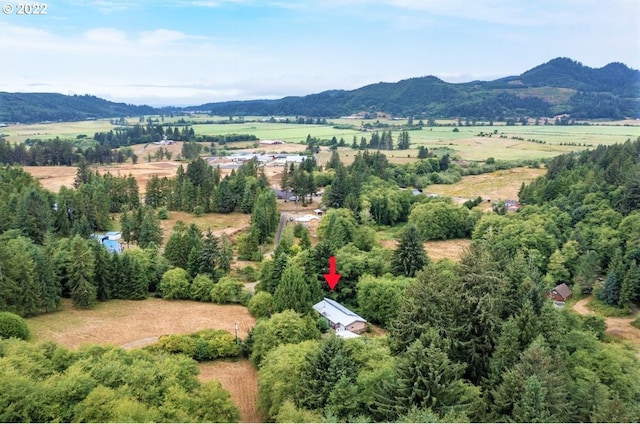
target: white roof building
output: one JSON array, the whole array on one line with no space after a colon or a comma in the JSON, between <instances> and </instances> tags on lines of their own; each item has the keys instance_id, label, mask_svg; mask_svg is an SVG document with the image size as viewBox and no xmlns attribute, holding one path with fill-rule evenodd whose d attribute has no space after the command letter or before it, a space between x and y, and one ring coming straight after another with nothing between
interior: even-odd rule
<instances>
[{"instance_id":1,"label":"white roof building","mask_svg":"<svg viewBox=\"0 0 640 424\"><path fill-rule=\"evenodd\" d=\"M325 298L313 306L313 309L328 320L331 327L335 329L338 336L343 337L343 335L349 337L353 337L350 333L356 335L366 331L366 320L342 305L335 301L327 298Z\"/></svg>"}]
</instances>

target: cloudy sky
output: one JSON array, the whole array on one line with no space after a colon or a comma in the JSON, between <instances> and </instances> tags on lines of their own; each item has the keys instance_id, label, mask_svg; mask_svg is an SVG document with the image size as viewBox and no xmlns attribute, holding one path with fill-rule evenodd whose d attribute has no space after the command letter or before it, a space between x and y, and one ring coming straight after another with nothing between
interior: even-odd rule
<instances>
[{"instance_id":1,"label":"cloudy sky","mask_svg":"<svg viewBox=\"0 0 640 424\"><path fill-rule=\"evenodd\" d=\"M4 12L0 14L0 92L57 92L65 94L91 94L111 100L154 105L196 105L208 102L270 98L316 93L328 89L354 89L377 81L393 82L412 77L435 75L448 82L487 80L520 73L556 57L569 57L591 67L601 67L611 62L621 62L640 70L640 0L185 0L46 0L46 15L17 15L17 0L0 0Z\"/></svg>"}]
</instances>

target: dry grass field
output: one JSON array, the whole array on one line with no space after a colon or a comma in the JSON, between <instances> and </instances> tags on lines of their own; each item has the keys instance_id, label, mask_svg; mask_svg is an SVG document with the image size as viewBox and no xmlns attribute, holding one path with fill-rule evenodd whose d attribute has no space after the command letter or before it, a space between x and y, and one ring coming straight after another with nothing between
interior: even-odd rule
<instances>
[{"instance_id":1,"label":"dry grass field","mask_svg":"<svg viewBox=\"0 0 640 424\"><path fill-rule=\"evenodd\" d=\"M241 415L241 422L250 423L262 422L257 410L257 372L251 363L247 360L241 361L221 361L202 363L199 366L200 371L199 380L203 382L214 380L219 381L226 390L228 390L234 403L239 407Z\"/></svg>"},{"instance_id":2,"label":"dry grass field","mask_svg":"<svg viewBox=\"0 0 640 424\"><path fill-rule=\"evenodd\" d=\"M226 330L233 334L235 330L235 322L239 325L238 335L243 338L247 336L248 330L255 325L255 320L248 312L246 308L238 305L221 305L189 301L173 301L152 298L142 301L115 300L99 304L92 310L75 310L68 299L63 300L63 307L61 311L26 319L35 342L52 341L72 349L88 344L110 344L127 348L138 348L156 342L158 337L165 334L188 333L207 328ZM226 390L230 392L232 399L240 409L243 422L259 422L260 418L256 412L257 392L257 373L248 360L234 362L224 361L204 363L199 366L200 372L199 379L203 381L218 380Z\"/></svg>"},{"instance_id":3,"label":"dry grass field","mask_svg":"<svg viewBox=\"0 0 640 424\"><path fill-rule=\"evenodd\" d=\"M521 167L506 170L502 170L487 174L467 176L463 177L461 181L455 184L449 185L431 185L426 187L425 191L430 193L466 199L474 199L479 196L486 200L513 199L518 199L518 192L523 182L526 184L546 173L546 169L528 168Z\"/></svg>"},{"instance_id":4,"label":"dry grass field","mask_svg":"<svg viewBox=\"0 0 640 424\"><path fill-rule=\"evenodd\" d=\"M28 326L36 342L53 341L69 348L77 348L85 344L110 344L118 346L135 347L153 342L154 338L165 334L188 333L207 328L221 329L234 333L236 321L239 325L239 337L245 337L249 329L255 325L255 320L248 312L246 308L238 305L221 305L191 301L171 301L154 298L141 301L113 300L105 303L99 303L94 309L88 310L73 309L69 299L64 299L63 308L59 311L27 319Z\"/></svg>"}]
</instances>

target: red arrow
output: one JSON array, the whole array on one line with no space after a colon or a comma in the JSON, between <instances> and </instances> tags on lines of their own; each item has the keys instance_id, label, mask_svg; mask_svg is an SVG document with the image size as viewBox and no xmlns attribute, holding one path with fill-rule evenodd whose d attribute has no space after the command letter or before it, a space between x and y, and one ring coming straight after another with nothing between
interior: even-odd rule
<instances>
[{"instance_id":1,"label":"red arrow","mask_svg":"<svg viewBox=\"0 0 640 424\"><path fill-rule=\"evenodd\" d=\"M333 290L338 283L342 275L336 273L336 257L332 255L329 259L330 274L324 274L325 279L331 290Z\"/></svg>"}]
</instances>

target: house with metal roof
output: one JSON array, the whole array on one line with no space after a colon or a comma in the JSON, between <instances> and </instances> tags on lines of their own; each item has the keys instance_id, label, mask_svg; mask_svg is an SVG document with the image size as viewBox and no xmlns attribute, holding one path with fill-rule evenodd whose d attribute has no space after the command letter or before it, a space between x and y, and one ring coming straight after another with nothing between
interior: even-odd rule
<instances>
[{"instance_id":1,"label":"house with metal roof","mask_svg":"<svg viewBox=\"0 0 640 424\"><path fill-rule=\"evenodd\" d=\"M366 320L334 300L324 298L323 300L313 305L313 309L317 311L319 314L327 319L331 327L335 330L337 335L341 337L345 335L349 337L353 337L352 334L356 335L365 331L367 322Z\"/></svg>"},{"instance_id":2,"label":"house with metal roof","mask_svg":"<svg viewBox=\"0 0 640 424\"><path fill-rule=\"evenodd\" d=\"M570 287L569 287L563 282L547 292L547 297L555 300L556 301L564 302L569 299L572 295L572 291Z\"/></svg>"}]
</instances>

